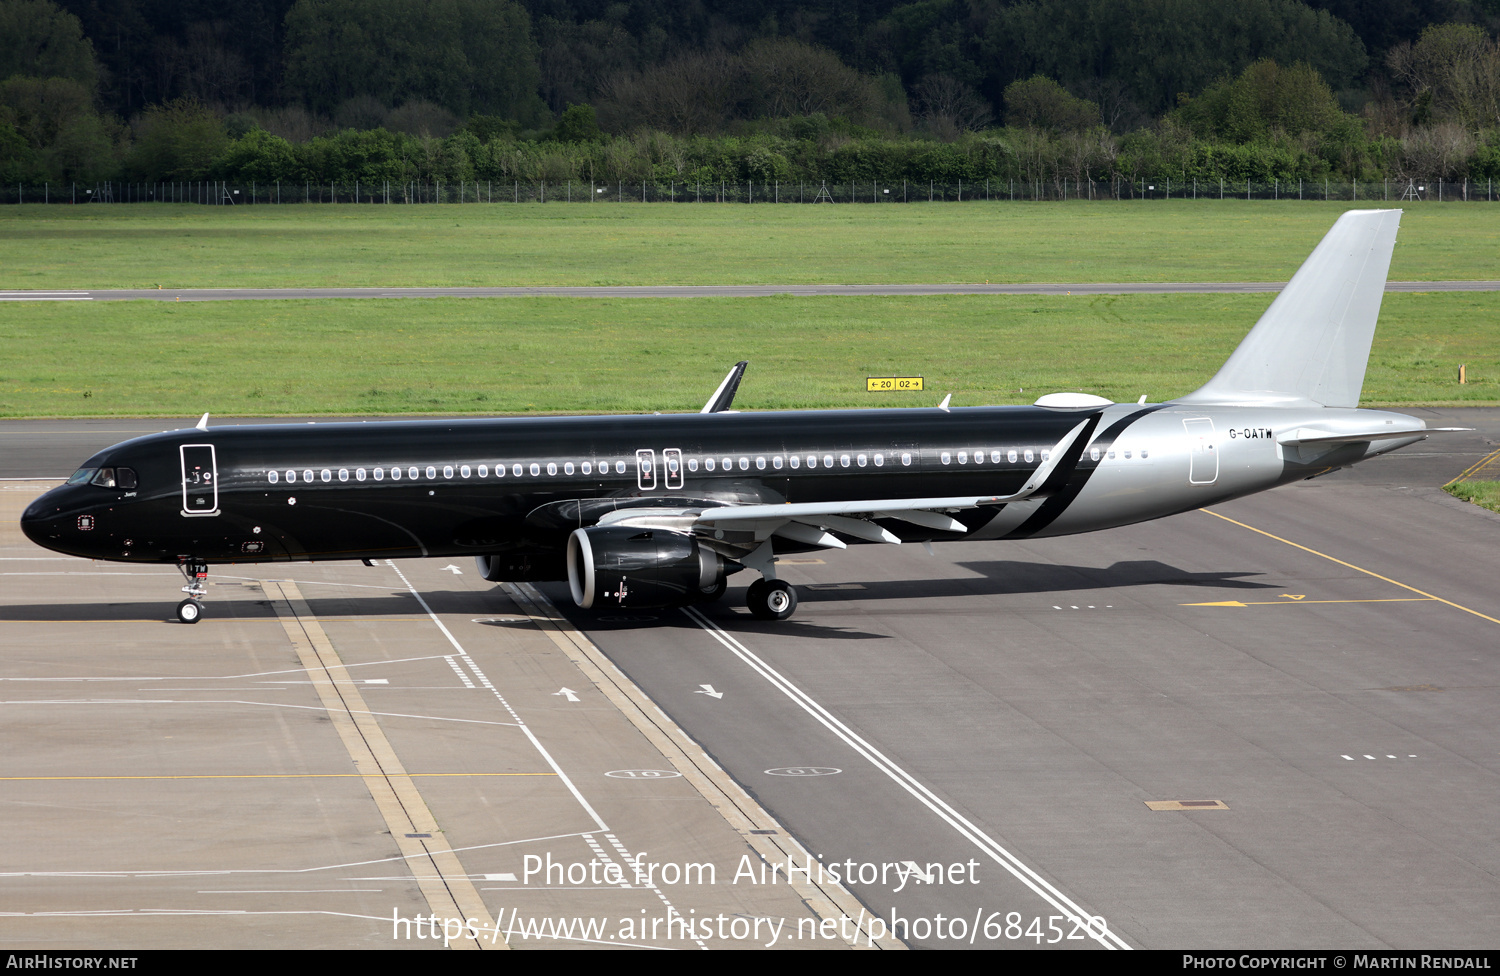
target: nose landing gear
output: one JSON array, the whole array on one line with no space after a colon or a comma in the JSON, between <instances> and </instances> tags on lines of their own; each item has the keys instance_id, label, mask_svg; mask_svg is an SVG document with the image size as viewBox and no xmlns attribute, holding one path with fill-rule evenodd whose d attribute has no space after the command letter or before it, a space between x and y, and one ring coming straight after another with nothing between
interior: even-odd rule
<instances>
[{"instance_id":1,"label":"nose landing gear","mask_svg":"<svg viewBox=\"0 0 1500 976\"><path fill-rule=\"evenodd\" d=\"M179 559L178 567L189 584L181 588L183 592L189 596L177 605L177 617L181 623L188 624L198 623L203 614L202 600L206 594L206 579L209 566L203 561L184 557Z\"/></svg>"}]
</instances>

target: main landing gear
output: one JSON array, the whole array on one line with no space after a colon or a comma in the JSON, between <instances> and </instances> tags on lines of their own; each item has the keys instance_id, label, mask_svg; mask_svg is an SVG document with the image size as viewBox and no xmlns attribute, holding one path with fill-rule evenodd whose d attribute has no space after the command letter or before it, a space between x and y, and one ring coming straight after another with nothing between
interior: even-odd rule
<instances>
[{"instance_id":1,"label":"main landing gear","mask_svg":"<svg viewBox=\"0 0 1500 976\"><path fill-rule=\"evenodd\" d=\"M783 580L762 578L749 585L746 596L747 605L753 615L761 619L770 620L783 620L789 618L797 607L797 596L792 586Z\"/></svg>"},{"instance_id":2,"label":"main landing gear","mask_svg":"<svg viewBox=\"0 0 1500 976\"><path fill-rule=\"evenodd\" d=\"M177 566L189 583L180 589L188 594L188 598L181 601L177 607L177 617L183 624L193 624L198 622L203 614L202 600L206 594L206 580L208 569L207 562L186 558L180 558Z\"/></svg>"}]
</instances>

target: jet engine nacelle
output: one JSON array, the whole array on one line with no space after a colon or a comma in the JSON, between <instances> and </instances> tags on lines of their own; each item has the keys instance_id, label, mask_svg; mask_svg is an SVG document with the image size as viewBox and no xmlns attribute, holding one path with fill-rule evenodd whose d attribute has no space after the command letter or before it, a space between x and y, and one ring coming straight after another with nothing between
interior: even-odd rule
<instances>
[{"instance_id":1,"label":"jet engine nacelle","mask_svg":"<svg viewBox=\"0 0 1500 976\"><path fill-rule=\"evenodd\" d=\"M650 609L683 606L716 597L724 591L726 571L723 558L690 535L669 530L624 526L597 526L575 530L569 537L567 556L568 579L573 599L580 608L607 607Z\"/></svg>"}]
</instances>

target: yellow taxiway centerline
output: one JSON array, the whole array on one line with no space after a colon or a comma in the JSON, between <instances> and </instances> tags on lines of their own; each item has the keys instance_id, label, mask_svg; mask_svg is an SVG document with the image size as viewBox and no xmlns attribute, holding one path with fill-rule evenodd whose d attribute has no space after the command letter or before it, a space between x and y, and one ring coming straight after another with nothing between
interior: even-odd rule
<instances>
[{"instance_id":1,"label":"yellow taxiway centerline","mask_svg":"<svg viewBox=\"0 0 1500 976\"><path fill-rule=\"evenodd\" d=\"M1471 614L1493 623L1500 624L1499 619L1426 592L1408 584L1403 583L1308 547L1283 538L1205 508L1200 511L1274 540L1328 560L1345 567L1375 578L1420 595L1426 599L1442 603Z\"/></svg>"},{"instance_id":2,"label":"yellow taxiway centerline","mask_svg":"<svg viewBox=\"0 0 1500 976\"><path fill-rule=\"evenodd\" d=\"M1218 607L1281 606L1292 606L1310 604L1332 604L1394 602L1434 602L1437 598L1427 597L1405 598L1330 600L1303 600L1251 602L1227 601L1179 604L1179 606Z\"/></svg>"},{"instance_id":3,"label":"yellow taxiway centerline","mask_svg":"<svg viewBox=\"0 0 1500 976\"><path fill-rule=\"evenodd\" d=\"M364 773L312 773L308 774L184 774L97 776L34 776L0 777L0 782L88 780L92 781L127 780L186 780L261 779L364 778ZM407 773L408 778L461 777L556 776L551 772L517 772L513 773Z\"/></svg>"}]
</instances>

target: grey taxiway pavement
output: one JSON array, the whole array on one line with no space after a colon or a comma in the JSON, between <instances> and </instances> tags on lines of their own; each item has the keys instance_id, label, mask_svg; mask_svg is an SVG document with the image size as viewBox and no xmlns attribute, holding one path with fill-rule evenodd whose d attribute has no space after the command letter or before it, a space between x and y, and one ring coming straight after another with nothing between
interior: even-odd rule
<instances>
[{"instance_id":1,"label":"grey taxiway pavement","mask_svg":"<svg viewBox=\"0 0 1500 976\"><path fill-rule=\"evenodd\" d=\"M13 860L0 930L9 945L392 945L389 917L427 911L420 857L407 854L317 690L304 645L342 655L343 688L361 692L463 867L437 876L468 878L491 916L636 918L669 914L799 920L795 894L733 877L748 841L791 834L826 867L837 866L859 906L921 947L1461 948L1490 946L1500 905L1500 857L1491 814L1500 799L1500 518L1446 496L1438 487L1500 447L1500 410L1410 410L1433 426L1471 427L1331 476L1153 523L1057 540L854 549L791 559L782 569L803 597L795 618L774 625L748 617L737 585L711 606L628 616L575 614L559 587L541 587L587 639L693 741L748 793L756 824L725 822L602 689L608 684L566 652L550 611L523 588L484 585L468 567L422 562L225 567L201 625L168 623L179 582L171 571L63 560L15 538L14 511L43 485L14 478L65 475L98 446L165 426L162 421L0 422L0 497L10 514L0 554L0 699L9 743L0 805L15 830L37 840ZM718 884L621 888L518 883L525 854L583 861L609 856L718 863Z\"/></svg>"},{"instance_id":2,"label":"grey taxiway pavement","mask_svg":"<svg viewBox=\"0 0 1500 976\"><path fill-rule=\"evenodd\" d=\"M905 284L867 284L497 287L138 289L32 291L16 290L0 291L0 301L102 301L135 300L191 301L469 297L529 297L700 298L711 297L824 296L1027 295L1272 293L1281 291L1283 282L1220 282L1186 283L1133 282L1127 283ZM1386 283L1386 292L1451 292L1500 290L1500 281L1395 281Z\"/></svg>"}]
</instances>

